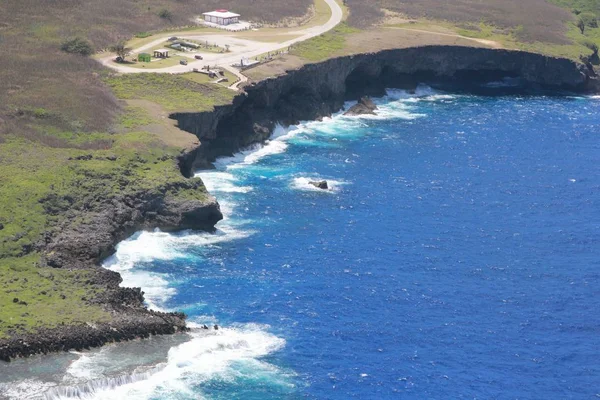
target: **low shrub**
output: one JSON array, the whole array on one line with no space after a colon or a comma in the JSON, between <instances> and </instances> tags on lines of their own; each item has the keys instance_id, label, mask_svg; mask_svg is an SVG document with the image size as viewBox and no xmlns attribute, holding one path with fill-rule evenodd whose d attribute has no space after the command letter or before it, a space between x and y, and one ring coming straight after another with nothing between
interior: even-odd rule
<instances>
[{"instance_id":1,"label":"low shrub","mask_svg":"<svg viewBox=\"0 0 600 400\"><path fill-rule=\"evenodd\" d=\"M159 17L163 19L170 20L174 17L173 16L172 12L167 9L162 9L158 14Z\"/></svg>"},{"instance_id":2,"label":"low shrub","mask_svg":"<svg viewBox=\"0 0 600 400\"><path fill-rule=\"evenodd\" d=\"M93 54L94 50L90 42L80 37L74 37L76 38L69 39L62 43L61 48L62 51L72 54L76 54L84 56L89 56Z\"/></svg>"}]
</instances>

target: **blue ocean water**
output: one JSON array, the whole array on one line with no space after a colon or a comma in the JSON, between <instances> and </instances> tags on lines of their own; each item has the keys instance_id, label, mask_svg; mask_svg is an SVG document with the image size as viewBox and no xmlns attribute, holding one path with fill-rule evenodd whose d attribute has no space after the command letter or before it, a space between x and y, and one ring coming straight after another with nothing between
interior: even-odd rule
<instances>
[{"instance_id":1,"label":"blue ocean water","mask_svg":"<svg viewBox=\"0 0 600 400\"><path fill-rule=\"evenodd\" d=\"M195 330L183 342L172 347L158 368L141 380L90 394L90 398L207 399L588 399L600 397L600 99L575 97L454 95L421 87L415 96L396 90L379 100L379 116L364 118L338 116L277 131L270 143L217 162L217 170L198 172L212 193L221 201L226 217L216 234L144 232L121 244L106 267L122 272L126 284L143 286L153 308L186 311ZM84 380L97 379L119 352L106 349L73 361L69 373ZM307 184L310 179L327 179L333 188L323 192ZM200 324L220 325L219 331L197 329Z\"/></svg>"}]
</instances>

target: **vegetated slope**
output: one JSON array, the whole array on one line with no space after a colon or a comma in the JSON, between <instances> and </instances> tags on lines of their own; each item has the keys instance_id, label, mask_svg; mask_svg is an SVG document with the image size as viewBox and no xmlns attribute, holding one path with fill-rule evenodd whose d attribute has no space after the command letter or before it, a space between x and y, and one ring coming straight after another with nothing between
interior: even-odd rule
<instances>
[{"instance_id":1,"label":"vegetated slope","mask_svg":"<svg viewBox=\"0 0 600 400\"><path fill-rule=\"evenodd\" d=\"M193 17L216 7L234 9L246 18L268 22L273 22L285 17L297 17L305 14L312 2L308 0L293 0L282 2L275 0L255 0L251 2L240 2L233 0L180 0L176 1L158 0L137 1L133 0L55 0L42 2L34 0L5 0L0 3L0 49L3 55L0 59L0 119L4 120L4 128L0 125L0 132L8 130L9 116L24 109L43 108L62 118L66 124L74 124L77 128L88 130L106 129L118 107L114 98L102 83L98 76L100 69L92 60L60 51L60 46L67 38L79 36L88 39L96 50L105 48L121 39L127 39L138 33L171 27L190 25Z\"/></svg>"},{"instance_id":2,"label":"vegetated slope","mask_svg":"<svg viewBox=\"0 0 600 400\"><path fill-rule=\"evenodd\" d=\"M572 19L571 14L566 9L550 4L545 0L396 0L347 0L352 13L351 23L359 23L364 20L375 22L384 15L378 10L383 9L401 13L412 18L423 18L450 21L456 23L477 23L484 22L497 27L516 29L516 34L521 41L543 41L555 43L565 43L566 22Z\"/></svg>"},{"instance_id":3,"label":"vegetated slope","mask_svg":"<svg viewBox=\"0 0 600 400\"><path fill-rule=\"evenodd\" d=\"M545 0L421 0L417 1L399 0L380 0L380 5L384 8L403 13L413 17L422 17L433 19L445 20L457 23L476 23L484 22L497 27L514 29L514 34L519 40L529 42L541 41L552 43L563 44L567 42L565 35L567 29L565 24L573 18L569 11L555 5L550 4Z\"/></svg>"},{"instance_id":4,"label":"vegetated slope","mask_svg":"<svg viewBox=\"0 0 600 400\"><path fill-rule=\"evenodd\" d=\"M199 181L185 179L179 171L176 158L191 139L184 135L183 144L164 137L176 129L144 107L128 105L122 101L137 93L164 111L183 104L206 112L216 105L229 101L234 92L220 86L199 83L188 77L144 74L134 78L114 76L89 57L60 51L67 39L79 37L95 51L140 33L190 24L192 17L217 7L231 8L249 18L272 22L281 17L297 17L305 14L312 0L291 0L284 4L276 0L258 0L250 2L199 0L48 0L2 0L0 4L0 107L0 342L45 328L111 320L104 306L107 297L105 284L98 284L94 271L67 268L53 269L44 266L45 260L56 255L46 249L49 244L53 244L58 236L72 231L80 246L96 246L84 233L97 227L97 221L91 217L138 196L185 204L207 202L207 193Z\"/></svg>"},{"instance_id":5,"label":"vegetated slope","mask_svg":"<svg viewBox=\"0 0 600 400\"><path fill-rule=\"evenodd\" d=\"M350 10L349 25L363 27L386 21L384 10L396 13L409 19L418 20L421 25L412 27L418 29L427 29L438 23L445 29L449 29L463 36L492 40L503 44L507 47L576 59L584 57L594 63L598 62L597 49L600 44L600 29L597 21L600 16L600 3L596 0L411 0L346 0Z\"/></svg>"}]
</instances>

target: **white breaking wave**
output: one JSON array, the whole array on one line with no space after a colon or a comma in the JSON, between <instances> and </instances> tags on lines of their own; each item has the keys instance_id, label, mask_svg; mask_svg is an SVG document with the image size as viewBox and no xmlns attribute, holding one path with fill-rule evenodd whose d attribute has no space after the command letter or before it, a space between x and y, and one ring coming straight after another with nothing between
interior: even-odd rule
<instances>
[{"instance_id":1,"label":"white breaking wave","mask_svg":"<svg viewBox=\"0 0 600 400\"><path fill-rule=\"evenodd\" d=\"M153 232L141 232L118 244L116 253L104 262L103 267L119 273L123 277L122 287L141 287L145 294L146 303L150 309L161 311L169 311L164 304L177 293L176 289L169 286L169 275L136 268L141 263L149 263L156 260L170 260L189 257L185 251L191 247L198 246L208 247L217 245L221 243L242 239L254 233L249 230L240 230L233 226L225 224L220 226L216 233L196 232L189 231L176 234L170 234L157 230Z\"/></svg>"},{"instance_id":2,"label":"white breaking wave","mask_svg":"<svg viewBox=\"0 0 600 400\"><path fill-rule=\"evenodd\" d=\"M260 360L260 358L279 350L285 346L285 341L267 332L266 327L252 324L230 328L206 331L195 326L191 334L191 340L173 348L169 352L167 361L144 371L135 371L131 374L114 377L100 377L79 385L56 387L47 392L45 398L54 400L71 399L133 399L164 398L176 393L199 399L204 398L193 390L197 385L212 379L217 379L233 383L236 379L268 377L276 384L291 385L281 378L286 376L285 372L270 364ZM85 377L86 372L76 372L83 368L95 368L92 364L96 360L92 357L72 366L69 373Z\"/></svg>"},{"instance_id":3,"label":"white breaking wave","mask_svg":"<svg viewBox=\"0 0 600 400\"><path fill-rule=\"evenodd\" d=\"M195 175L201 178L207 190L212 194L223 193L247 193L253 190L253 188L248 186L237 186L236 183L237 179L233 174L219 171L204 171Z\"/></svg>"},{"instance_id":4,"label":"white breaking wave","mask_svg":"<svg viewBox=\"0 0 600 400\"><path fill-rule=\"evenodd\" d=\"M0 383L0 398L13 400L34 399L41 399L41 394L56 387L56 383L46 382L31 379L21 380L21 381L9 384L4 384Z\"/></svg>"},{"instance_id":5,"label":"white breaking wave","mask_svg":"<svg viewBox=\"0 0 600 400\"><path fill-rule=\"evenodd\" d=\"M271 138L264 143L255 145L248 148L237 153L232 157L224 157L217 159L214 163L218 170L226 170L242 168L256 163L267 156L284 153L288 147L287 141L302 131L302 127L297 127L285 128L278 124ZM207 175L210 181L210 172L202 172L197 175L203 179Z\"/></svg>"},{"instance_id":6,"label":"white breaking wave","mask_svg":"<svg viewBox=\"0 0 600 400\"><path fill-rule=\"evenodd\" d=\"M457 95L452 95L440 93L429 87L424 85L419 85L416 89L414 93L399 89L387 89L385 97L373 100L378 107L375 115L341 116L346 119L381 120L401 119L410 120L425 117L425 114L415 112L415 104L421 102L427 102L448 101L456 99ZM355 102L350 102L345 105L348 108L357 103Z\"/></svg>"}]
</instances>

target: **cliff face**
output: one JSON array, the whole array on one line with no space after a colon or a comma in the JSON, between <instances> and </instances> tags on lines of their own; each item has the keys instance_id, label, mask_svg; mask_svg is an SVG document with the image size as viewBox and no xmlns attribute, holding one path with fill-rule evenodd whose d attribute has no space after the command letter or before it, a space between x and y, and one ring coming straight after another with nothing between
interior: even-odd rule
<instances>
[{"instance_id":1,"label":"cliff face","mask_svg":"<svg viewBox=\"0 0 600 400\"><path fill-rule=\"evenodd\" d=\"M268 138L276 121L288 126L302 120L312 120L327 116L341 109L345 100L356 99L362 95L383 95L385 88L410 88L421 82L439 82L459 84L464 87L472 83L499 79L505 77L518 77L530 87L554 90L564 90L582 93L600 91L600 85L592 70L585 66L566 59L554 58L526 52L449 46L427 46L427 47L392 50L371 54L342 57L315 64L310 64L279 77L268 79L245 87L246 93L238 96L231 105L220 107L212 113L177 113L170 116L177 120L180 128L195 134L203 142L199 148L181 158L180 165L183 174L189 176L194 169L205 167L217 156L230 154L242 147Z\"/></svg>"},{"instance_id":2,"label":"cliff face","mask_svg":"<svg viewBox=\"0 0 600 400\"><path fill-rule=\"evenodd\" d=\"M204 201L193 199L181 199L170 197L168 193L183 191L203 191L204 187L199 179L170 184L146 191L104 199L89 205L87 210L74 210L74 218L78 218L78 214L85 215L85 219L79 224L66 223L56 234L47 234L45 243L39 244L45 255L45 265L56 268L81 268L96 265L113 253L116 244L138 231L158 228L164 231L172 231L189 229L204 230L213 230L216 223L223 218L219 205L214 197L208 196Z\"/></svg>"}]
</instances>

